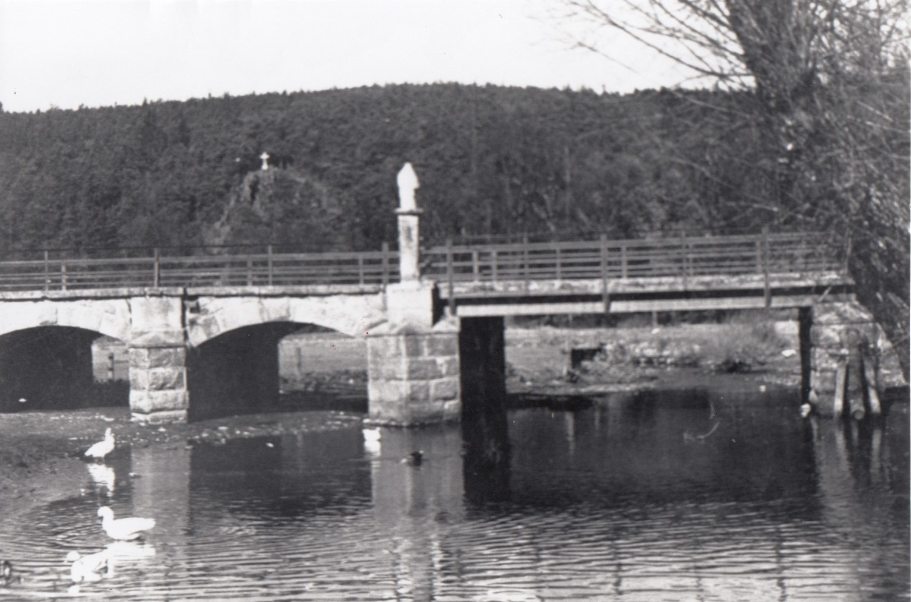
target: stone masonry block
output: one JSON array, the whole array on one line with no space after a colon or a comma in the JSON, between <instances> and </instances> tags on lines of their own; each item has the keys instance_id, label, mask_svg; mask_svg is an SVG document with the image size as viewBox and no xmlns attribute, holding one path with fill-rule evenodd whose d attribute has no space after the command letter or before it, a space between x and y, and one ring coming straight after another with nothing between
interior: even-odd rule
<instances>
[{"instance_id":1,"label":"stone masonry block","mask_svg":"<svg viewBox=\"0 0 911 602\"><path fill-rule=\"evenodd\" d=\"M182 346L177 347L165 347L161 348L151 347L129 347L129 358L131 368L136 368L145 369L167 367L184 367L186 360L186 349Z\"/></svg>"},{"instance_id":2,"label":"stone masonry block","mask_svg":"<svg viewBox=\"0 0 911 602\"><path fill-rule=\"evenodd\" d=\"M453 356L458 356L459 350L458 334L435 334L427 336L425 342L427 355L432 357Z\"/></svg>"},{"instance_id":3,"label":"stone masonry block","mask_svg":"<svg viewBox=\"0 0 911 602\"><path fill-rule=\"evenodd\" d=\"M183 422L187 422L187 410L176 410L174 411L162 411L149 414L138 413L134 412L131 417L132 421L145 424L163 424Z\"/></svg>"},{"instance_id":4,"label":"stone masonry block","mask_svg":"<svg viewBox=\"0 0 911 602\"><path fill-rule=\"evenodd\" d=\"M399 341L399 353L409 357L419 357L424 355L424 339L428 336L426 335L409 334L411 335L402 335L398 337Z\"/></svg>"},{"instance_id":5,"label":"stone masonry block","mask_svg":"<svg viewBox=\"0 0 911 602\"><path fill-rule=\"evenodd\" d=\"M460 362L459 357L450 357L446 358L437 358L436 361L439 365L441 374L443 377L447 377L451 376L458 377L460 376Z\"/></svg>"},{"instance_id":6,"label":"stone masonry block","mask_svg":"<svg viewBox=\"0 0 911 602\"><path fill-rule=\"evenodd\" d=\"M185 370L181 368L164 368L160 369L153 369L148 372L148 389L151 391L176 390L186 390L186 385Z\"/></svg>"},{"instance_id":7,"label":"stone masonry block","mask_svg":"<svg viewBox=\"0 0 911 602\"><path fill-rule=\"evenodd\" d=\"M129 355L129 364L131 368L150 368L150 349L146 348L141 348L131 347L128 349Z\"/></svg>"},{"instance_id":8,"label":"stone masonry block","mask_svg":"<svg viewBox=\"0 0 911 602\"><path fill-rule=\"evenodd\" d=\"M132 411L144 414L149 414L154 412L171 411L185 411L188 406L188 391L130 391L130 406Z\"/></svg>"},{"instance_id":9,"label":"stone masonry block","mask_svg":"<svg viewBox=\"0 0 911 602\"><path fill-rule=\"evenodd\" d=\"M186 347L172 347L170 348L153 348L149 350L148 359L148 367L153 368L163 368L167 367L182 368L186 365Z\"/></svg>"},{"instance_id":10,"label":"stone masonry block","mask_svg":"<svg viewBox=\"0 0 911 602\"><path fill-rule=\"evenodd\" d=\"M446 421L457 420L461 417L462 407L461 399L455 399L444 402L443 407L443 419Z\"/></svg>"},{"instance_id":11,"label":"stone masonry block","mask_svg":"<svg viewBox=\"0 0 911 602\"><path fill-rule=\"evenodd\" d=\"M458 398L460 393L459 380L456 378L446 378L433 381L430 384L430 398L434 401L447 401Z\"/></svg>"},{"instance_id":12,"label":"stone masonry block","mask_svg":"<svg viewBox=\"0 0 911 602\"><path fill-rule=\"evenodd\" d=\"M406 371L405 378L409 380L422 380L426 381L441 378L443 374L437 361L432 358L409 358L406 361Z\"/></svg>"},{"instance_id":13,"label":"stone masonry block","mask_svg":"<svg viewBox=\"0 0 911 602\"><path fill-rule=\"evenodd\" d=\"M148 390L149 372L147 369L139 369L131 366L129 373L130 388L131 392L145 392Z\"/></svg>"}]
</instances>

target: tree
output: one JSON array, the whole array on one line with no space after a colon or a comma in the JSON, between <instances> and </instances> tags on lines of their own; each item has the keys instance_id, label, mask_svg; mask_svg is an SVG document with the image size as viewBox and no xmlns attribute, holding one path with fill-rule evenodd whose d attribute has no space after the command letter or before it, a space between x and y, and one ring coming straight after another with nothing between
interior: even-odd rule
<instances>
[{"instance_id":1,"label":"tree","mask_svg":"<svg viewBox=\"0 0 911 602\"><path fill-rule=\"evenodd\" d=\"M830 232L834 240L849 240L848 268L857 285L857 296L882 326L897 352L907 380L909 368L909 148L909 99L907 0L564 0L565 14L628 36L685 67L698 80L728 89L748 91L751 101L743 105L765 133L765 161L756 165L774 185L775 212L770 221L783 225L812 226ZM597 43L578 38L579 45L598 52Z\"/></svg>"}]
</instances>

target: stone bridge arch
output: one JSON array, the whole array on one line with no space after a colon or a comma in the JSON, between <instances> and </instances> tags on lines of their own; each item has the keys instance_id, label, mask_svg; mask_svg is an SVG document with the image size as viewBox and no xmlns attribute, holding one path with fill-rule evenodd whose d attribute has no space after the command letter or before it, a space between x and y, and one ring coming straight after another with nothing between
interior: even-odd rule
<instances>
[{"instance_id":1,"label":"stone bridge arch","mask_svg":"<svg viewBox=\"0 0 911 602\"><path fill-rule=\"evenodd\" d=\"M126 341L130 341L131 325L131 309L128 299L117 299L29 300L5 302L0 317L0 335L33 328L51 326L71 327L93 332Z\"/></svg>"},{"instance_id":2,"label":"stone bridge arch","mask_svg":"<svg viewBox=\"0 0 911 602\"><path fill-rule=\"evenodd\" d=\"M364 338L370 331L386 321L385 305L380 294L366 295L345 295L286 297L200 297L188 304L186 327L189 347L197 347L217 337L238 329L272 323L287 323L312 324L327 328L352 337Z\"/></svg>"}]
</instances>

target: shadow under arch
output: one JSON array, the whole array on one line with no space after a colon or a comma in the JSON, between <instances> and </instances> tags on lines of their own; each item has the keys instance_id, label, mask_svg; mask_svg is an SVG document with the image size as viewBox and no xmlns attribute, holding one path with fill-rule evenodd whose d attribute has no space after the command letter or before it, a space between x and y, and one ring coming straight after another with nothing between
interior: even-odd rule
<instances>
[{"instance_id":1,"label":"shadow under arch","mask_svg":"<svg viewBox=\"0 0 911 602\"><path fill-rule=\"evenodd\" d=\"M96 383L94 379L92 343L103 334L78 327L47 325L17 330L0 335L0 412L54 409L72 409L101 406L128 405L128 383Z\"/></svg>"},{"instance_id":2,"label":"shadow under arch","mask_svg":"<svg viewBox=\"0 0 911 602\"><path fill-rule=\"evenodd\" d=\"M300 322L276 321L245 326L225 332L189 349L187 356L187 386L189 394L188 420L197 421L230 415L301 409L300 404L279 403L283 398L281 384L283 373L280 346L281 340L291 334L308 332L331 333L336 332L321 326ZM366 400L366 387L363 396Z\"/></svg>"}]
</instances>

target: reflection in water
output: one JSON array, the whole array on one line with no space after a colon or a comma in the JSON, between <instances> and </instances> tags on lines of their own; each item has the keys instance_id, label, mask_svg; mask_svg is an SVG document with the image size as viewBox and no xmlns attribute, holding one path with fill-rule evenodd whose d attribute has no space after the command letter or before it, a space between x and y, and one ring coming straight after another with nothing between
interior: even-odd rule
<instances>
[{"instance_id":1,"label":"reflection in water","mask_svg":"<svg viewBox=\"0 0 911 602\"><path fill-rule=\"evenodd\" d=\"M116 475L114 468L103 464L87 463L86 466L96 489L102 489L106 492L107 496L111 496L115 493Z\"/></svg>"},{"instance_id":2,"label":"reflection in water","mask_svg":"<svg viewBox=\"0 0 911 602\"><path fill-rule=\"evenodd\" d=\"M408 430L381 428L376 440L355 426L327 420L325 430L272 437L231 440L227 444L136 448L113 464L117 488L92 477L95 489L31 511L25 524L0 524L0 543L24 574L23 583L9 586L26 594L45 595L70 584L63 558L71 549L87 554L109 549L117 570L95 583L81 584L81 594L123 600L221 599L368 600L830 600L907 599L909 590L908 405L894 405L883 421L857 424L800 418L795 400L698 391L610 397L572 412L530 408L465 420L461 426ZM101 501L123 514L155 517L158 524L142 543L109 542L94 516ZM420 466L406 460L417 449L423 452Z\"/></svg>"}]
</instances>

